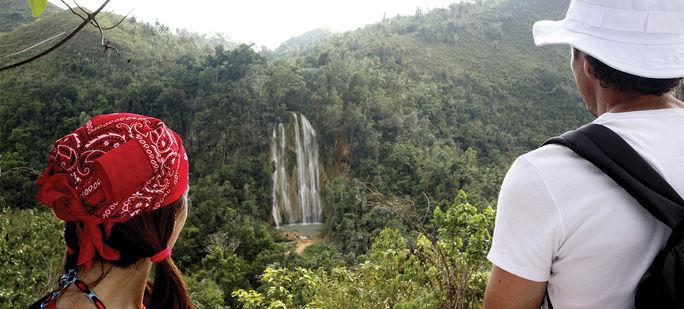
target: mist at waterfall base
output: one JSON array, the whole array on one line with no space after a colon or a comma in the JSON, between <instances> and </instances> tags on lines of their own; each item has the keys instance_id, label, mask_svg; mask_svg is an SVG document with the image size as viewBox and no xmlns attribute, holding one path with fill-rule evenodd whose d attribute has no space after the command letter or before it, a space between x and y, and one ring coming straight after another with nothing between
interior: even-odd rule
<instances>
[{"instance_id":1,"label":"mist at waterfall base","mask_svg":"<svg viewBox=\"0 0 684 309\"><path fill-rule=\"evenodd\" d=\"M318 152L318 148L315 131L304 115L293 113L291 123L287 126L282 123L277 124L273 129L271 149L271 157L273 169L272 212L273 221L276 227L284 226L311 235L314 231L316 235L320 233L320 226L323 220L323 212L320 194L320 182Z\"/></svg>"}]
</instances>

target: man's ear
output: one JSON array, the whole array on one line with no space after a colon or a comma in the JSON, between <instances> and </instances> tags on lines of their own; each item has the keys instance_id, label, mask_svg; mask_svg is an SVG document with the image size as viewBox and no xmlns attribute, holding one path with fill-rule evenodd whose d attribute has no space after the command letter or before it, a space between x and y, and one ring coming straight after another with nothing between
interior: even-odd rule
<instances>
[{"instance_id":1,"label":"man's ear","mask_svg":"<svg viewBox=\"0 0 684 309\"><path fill-rule=\"evenodd\" d=\"M581 59L583 66L583 73L589 80L593 80L597 78L595 76L594 73L594 69L586 58L586 57L583 53Z\"/></svg>"}]
</instances>

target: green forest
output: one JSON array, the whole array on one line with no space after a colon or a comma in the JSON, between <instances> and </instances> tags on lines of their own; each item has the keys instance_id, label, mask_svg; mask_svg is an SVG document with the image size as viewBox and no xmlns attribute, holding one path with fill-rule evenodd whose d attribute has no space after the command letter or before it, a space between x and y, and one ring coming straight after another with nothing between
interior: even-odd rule
<instances>
[{"instance_id":1,"label":"green forest","mask_svg":"<svg viewBox=\"0 0 684 309\"><path fill-rule=\"evenodd\" d=\"M479 308L491 266L486 259L491 240L498 190L507 169L517 156L537 147L546 139L592 120L576 91L569 65L570 50L563 46L535 48L531 34L532 24L539 19L561 19L569 0L482 0L462 2L427 11L417 9L414 15L389 17L354 31L334 33L322 28L288 41L275 51L259 48L129 18L103 34L120 53L100 47L100 33L88 27L53 53L26 65L0 73L0 279L0 308L25 308L53 288L61 273L64 256L63 225L47 206L37 203L35 181L47 165L47 155L53 142L82 125L92 116L116 112L136 113L160 118L182 138L190 160L190 214L173 253L197 308ZM296 244L275 228L272 215L273 167L271 145L275 124L291 126L293 112L306 116L315 130L320 158L320 184L324 218L321 242L296 253ZM42 17L33 18L25 0L0 0L0 67L27 56L13 54L82 22L69 11L49 5ZM122 17L107 12L99 21L112 26Z\"/></svg>"}]
</instances>

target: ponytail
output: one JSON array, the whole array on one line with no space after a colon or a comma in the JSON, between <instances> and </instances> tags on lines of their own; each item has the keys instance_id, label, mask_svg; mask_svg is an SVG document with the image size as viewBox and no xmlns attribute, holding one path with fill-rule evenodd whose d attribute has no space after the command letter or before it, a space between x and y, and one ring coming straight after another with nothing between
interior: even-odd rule
<instances>
[{"instance_id":1,"label":"ponytail","mask_svg":"<svg viewBox=\"0 0 684 309\"><path fill-rule=\"evenodd\" d=\"M157 263L155 269L155 276L151 301L148 308L153 309L171 308L178 309L192 308L192 304L187 292L187 288L181 276L180 272L171 258L169 257Z\"/></svg>"},{"instance_id":2,"label":"ponytail","mask_svg":"<svg viewBox=\"0 0 684 309\"><path fill-rule=\"evenodd\" d=\"M144 258L148 258L165 249L173 233L177 217L186 205L186 194L175 202L155 210L138 215L125 222L114 224L109 238L105 238L105 243L119 252L120 256L119 260L107 262L119 267L127 267L134 264ZM153 283L148 282L148 286L146 290L146 298L151 295L149 303L146 302L146 307L152 309L168 308L179 309L189 309L193 308L186 286L182 279L182 275L171 258L168 257L155 264L155 278ZM65 240L70 251L67 255L65 263L65 271L75 267L79 249L76 222L67 222L65 232ZM99 279L92 283L91 287L101 281L109 270L103 270ZM96 252L96 259L105 260Z\"/></svg>"}]
</instances>

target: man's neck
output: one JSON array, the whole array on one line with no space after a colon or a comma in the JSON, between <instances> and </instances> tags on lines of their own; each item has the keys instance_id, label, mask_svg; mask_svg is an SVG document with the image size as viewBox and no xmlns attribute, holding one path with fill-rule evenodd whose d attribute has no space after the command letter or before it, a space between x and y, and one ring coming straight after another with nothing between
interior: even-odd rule
<instances>
[{"instance_id":1,"label":"man's neck","mask_svg":"<svg viewBox=\"0 0 684 309\"><path fill-rule=\"evenodd\" d=\"M606 112L613 113L630 112L635 111L652 110L672 108L684 108L684 102L681 101L675 98L672 94L668 93L659 96L653 95L647 95L634 92L629 92L611 91L609 90L600 92L597 97L597 117Z\"/></svg>"}]
</instances>

